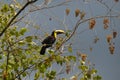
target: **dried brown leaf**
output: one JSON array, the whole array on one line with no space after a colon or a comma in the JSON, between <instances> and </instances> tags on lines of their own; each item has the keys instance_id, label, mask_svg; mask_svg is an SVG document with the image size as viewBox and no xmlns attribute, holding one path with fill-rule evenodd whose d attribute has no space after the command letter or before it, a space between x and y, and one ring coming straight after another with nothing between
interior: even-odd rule
<instances>
[{"instance_id":1,"label":"dried brown leaf","mask_svg":"<svg viewBox=\"0 0 120 80\"><path fill-rule=\"evenodd\" d=\"M93 29L96 23L95 19L91 19L90 21L89 19L89 29Z\"/></svg>"},{"instance_id":2,"label":"dried brown leaf","mask_svg":"<svg viewBox=\"0 0 120 80\"><path fill-rule=\"evenodd\" d=\"M114 54L115 47L113 46L115 45L110 45L109 48L110 53L113 54Z\"/></svg>"},{"instance_id":3,"label":"dried brown leaf","mask_svg":"<svg viewBox=\"0 0 120 80\"><path fill-rule=\"evenodd\" d=\"M110 33L109 35L106 36L107 42L110 43L113 37Z\"/></svg>"},{"instance_id":4,"label":"dried brown leaf","mask_svg":"<svg viewBox=\"0 0 120 80\"><path fill-rule=\"evenodd\" d=\"M4 72L3 70L2 78L3 76L3 80L6 80L8 75L6 70Z\"/></svg>"},{"instance_id":5,"label":"dried brown leaf","mask_svg":"<svg viewBox=\"0 0 120 80\"><path fill-rule=\"evenodd\" d=\"M108 18L104 18L103 23L104 24L109 24L109 19Z\"/></svg>"},{"instance_id":6,"label":"dried brown leaf","mask_svg":"<svg viewBox=\"0 0 120 80\"><path fill-rule=\"evenodd\" d=\"M68 9L67 7L65 11L67 16L69 15L70 11L69 7Z\"/></svg>"},{"instance_id":7,"label":"dried brown leaf","mask_svg":"<svg viewBox=\"0 0 120 80\"><path fill-rule=\"evenodd\" d=\"M108 24L104 24L104 29L108 29L109 25L108 27Z\"/></svg>"},{"instance_id":8,"label":"dried brown leaf","mask_svg":"<svg viewBox=\"0 0 120 80\"><path fill-rule=\"evenodd\" d=\"M75 11L75 17L78 17L80 13L80 11L81 10L77 9Z\"/></svg>"},{"instance_id":9,"label":"dried brown leaf","mask_svg":"<svg viewBox=\"0 0 120 80\"><path fill-rule=\"evenodd\" d=\"M87 57L87 55L82 53L80 54L82 61L86 61Z\"/></svg>"},{"instance_id":10,"label":"dried brown leaf","mask_svg":"<svg viewBox=\"0 0 120 80\"><path fill-rule=\"evenodd\" d=\"M113 33L113 38L116 38L117 34L117 32L115 30Z\"/></svg>"}]
</instances>

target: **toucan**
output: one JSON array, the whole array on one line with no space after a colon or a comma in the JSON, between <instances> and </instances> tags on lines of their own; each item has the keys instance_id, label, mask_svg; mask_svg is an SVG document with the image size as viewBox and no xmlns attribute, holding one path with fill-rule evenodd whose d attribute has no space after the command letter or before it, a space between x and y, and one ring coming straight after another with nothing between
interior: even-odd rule
<instances>
[{"instance_id":1,"label":"toucan","mask_svg":"<svg viewBox=\"0 0 120 80\"><path fill-rule=\"evenodd\" d=\"M42 45L43 45L40 51L40 54L43 55L45 54L46 48L52 47L52 46L56 40L58 34L62 34L65 33L64 30L54 30L51 35L47 37L42 41Z\"/></svg>"}]
</instances>

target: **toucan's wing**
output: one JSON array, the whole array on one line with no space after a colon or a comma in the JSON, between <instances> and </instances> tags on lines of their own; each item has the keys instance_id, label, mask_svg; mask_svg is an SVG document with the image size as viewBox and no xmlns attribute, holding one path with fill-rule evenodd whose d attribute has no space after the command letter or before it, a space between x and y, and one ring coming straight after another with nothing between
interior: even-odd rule
<instances>
[{"instance_id":1,"label":"toucan's wing","mask_svg":"<svg viewBox=\"0 0 120 80\"><path fill-rule=\"evenodd\" d=\"M56 40L55 37L51 36L49 36L43 40L42 44L53 44L55 41Z\"/></svg>"}]
</instances>

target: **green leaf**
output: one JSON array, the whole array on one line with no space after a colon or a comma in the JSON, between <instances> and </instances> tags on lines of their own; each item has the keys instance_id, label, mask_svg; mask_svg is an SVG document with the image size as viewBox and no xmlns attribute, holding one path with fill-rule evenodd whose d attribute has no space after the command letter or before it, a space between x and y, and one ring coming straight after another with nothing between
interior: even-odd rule
<instances>
[{"instance_id":1,"label":"green leaf","mask_svg":"<svg viewBox=\"0 0 120 80\"><path fill-rule=\"evenodd\" d=\"M86 76L88 79L91 79L91 73L87 73Z\"/></svg>"},{"instance_id":2,"label":"green leaf","mask_svg":"<svg viewBox=\"0 0 120 80\"><path fill-rule=\"evenodd\" d=\"M11 35L15 35L15 33L12 29L10 32Z\"/></svg>"},{"instance_id":3,"label":"green leaf","mask_svg":"<svg viewBox=\"0 0 120 80\"><path fill-rule=\"evenodd\" d=\"M91 72L92 74L96 74L97 72L97 70L96 69L92 69Z\"/></svg>"},{"instance_id":4,"label":"green leaf","mask_svg":"<svg viewBox=\"0 0 120 80\"><path fill-rule=\"evenodd\" d=\"M26 28L21 28L20 32L18 32L22 35L24 35L27 30Z\"/></svg>"},{"instance_id":5,"label":"green leaf","mask_svg":"<svg viewBox=\"0 0 120 80\"><path fill-rule=\"evenodd\" d=\"M72 31L71 30L67 30L65 34L68 38L69 36Z\"/></svg>"},{"instance_id":6,"label":"green leaf","mask_svg":"<svg viewBox=\"0 0 120 80\"><path fill-rule=\"evenodd\" d=\"M83 71L85 71L89 68L87 66L83 65L78 67Z\"/></svg>"},{"instance_id":7,"label":"green leaf","mask_svg":"<svg viewBox=\"0 0 120 80\"><path fill-rule=\"evenodd\" d=\"M86 80L84 78L80 78L80 80Z\"/></svg>"},{"instance_id":8,"label":"green leaf","mask_svg":"<svg viewBox=\"0 0 120 80\"><path fill-rule=\"evenodd\" d=\"M50 49L50 50L47 51L51 54L54 54L54 51Z\"/></svg>"},{"instance_id":9,"label":"green leaf","mask_svg":"<svg viewBox=\"0 0 120 80\"><path fill-rule=\"evenodd\" d=\"M31 36L27 36L26 39L27 42L32 42L33 37Z\"/></svg>"},{"instance_id":10,"label":"green leaf","mask_svg":"<svg viewBox=\"0 0 120 80\"><path fill-rule=\"evenodd\" d=\"M35 73L34 80L38 80L39 76L40 76L40 72L38 71Z\"/></svg>"},{"instance_id":11,"label":"green leaf","mask_svg":"<svg viewBox=\"0 0 120 80\"><path fill-rule=\"evenodd\" d=\"M69 55L71 56L66 56L66 57L69 61L73 61L71 60L76 61L76 57L74 56Z\"/></svg>"},{"instance_id":12,"label":"green leaf","mask_svg":"<svg viewBox=\"0 0 120 80\"><path fill-rule=\"evenodd\" d=\"M46 72L46 77L50 78L48 79L50 80L54 79L56 74L56 71L52 71L47 73Z\"/></svg>"},{"instance_id":13,"label":"green leaf","mask_svg":"<svg viewBox=\"0 0 120 80\"><path fill-rule=\"evenodd\" d=\"M51 71L51 73L50 74L54 76L56 75L56 71Z\"/></svg>"},{"instance_id":14,"label":"green leaf","mask_svg":"<svg viewBox=\"0 0 120 80\"><path fill-rule=\"evenodd\" d=\"M14 60L9 60L9 64L12 66L16 65L15 64Z\"/></svg>"},{"instance_id":15,"label":"green leaf","mask_svg":"<svg viewBox=\"0 0 120 80\"><path fill-rule=\"evenodd\" d=\"M1 10L1 12L5 13L9 11L9 7L8 4L4 4Z\"/></svg>"},{"instance_id":16,"label":"green leaf","mask_svg":"<svg viewBox=\"0 0 120 80\"><path fill-rule=\"evenodd\" d=\"M55 57L56 59L57 64L60 64L62 67L63 61L64 63L64 58L61 57L61 56L57 56Z\"/></svg>"},{"instance_id":17,"label":"green leaf","mask_svg":"<svg viewBox=\"0 0 120 80\"><path fill-rule=\"evenodd\" d=\"M62 78L62 80L68 80L66 78Z\"/></svg>"},{"instance_id":18,"label":"green leaf","mask_svg":"<svg viewBox=\"0 0 120 80\"><path fill-rule=\"evenodd\" d=\"M94 75L93 80L102 80L102 77L98 75L96 76L95 77Z\"/></svg>"},{"instance_id":19,"label":"green leaf","mask_svg":"<svg viewBox=\"0 0 120 80\"><path fill-rule=\"evenodd\" d=\"M39 71L42 73L44 73L46 70L47 66L43 65L45 64L41 64L37 67L39 67Z\"/></svg>"},{"instance_id":20,"label":"green leaf","mask_svg":"<svg viewBox=\"0 0 120 80\"><path fill-rule=\"evenodd\" d=\"M25 43L25 41L20 41L18 42L19 46L23 46Z\"/></svg>"},{"instance_id":21,"label":"green leaf","mask_svg":"<svg viewBox=\"0 0 120 80\"><path fill-rule=\"evenodd\" d=\"M26 72L25 71L22 75L24 78L26 76Z\"/></svg>"},{"instance_id":22,"label":"green leaf","mask_svg":"<svg viewBox=\"0 0 120 80\"><path fill-rule=\"evenodd\" d=\"M72 52L72 46L70 46L72 45L68 46L68 50L71 54Z\"/></svg>"},{"instance_id":23,"label":"green leaf","mask_svg":"<svg viewBox=\"0 0 120 80\"><path fill-rule=\"evenodd\" d=\"M2 55L0 55L0 59L2 59Z\"/></svg>"}]
</instances>

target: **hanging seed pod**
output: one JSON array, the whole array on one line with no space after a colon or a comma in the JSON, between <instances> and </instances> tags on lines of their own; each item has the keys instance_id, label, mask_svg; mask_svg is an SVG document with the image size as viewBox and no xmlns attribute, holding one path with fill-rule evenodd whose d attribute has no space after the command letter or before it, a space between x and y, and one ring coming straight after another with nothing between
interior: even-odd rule
<instances>
[{"instance_id":1,"label":"hanging seed pod","mask_svg":"<svg viewBox=\"0 0 120 80\"><path fill-rule=\"evenodd\" d=\"M67 16L69 15L70 11L69 7L68 9L67 7L65 11Z\"/></svg>"},{"instance_id":2,"label":"hanging seed pod","mask_svg":"<svg viewBox=\"0 0 120 80\"><path fill-rule=\"evenodd\" d=\"M109 19L108 18L104 18L103 23L104 24L109 24Z\"/></svg>"},{"instance_id":3,"label":"hanging seed pod","mask_svg":"<svg viewBox=\"0 0 120 80\"><path fill-rule=\"evenodd\" d=\"M114 31L113 34L113 38L116 38L117 34L118 33Z\"/></svg>"},{"instance_id":4,"label":"hanging seed pod","mask_svg":"<svg viewBox=\"0 0 120 80\"><path fill-rule=\"evenodd\" d=\"M89 19L89 29L93 29L96 23L95 19L91 19L90 21Z\"/></svg>"},{"instance_id":5,"label":"hanging seed pod","mask_svg":"<svg viewBox=\"0 0 120 80\"><path fill-rule=\"evenodd\" d=\"M75 11L75 17L78 17L80 13L80 11L81 10L77 9Z\"/></svg>"},{"instance_id":6,"label":"hanging seed pod","mask_svg":"<svg viewBox=\"0 0 120 80\"><path fill-rule=\"evenodd\" d=\"M82 61L86 61L87 55L85 54L80 54Z\"/></svg>"},{"instance_id":7,"label":"hanging seed pod","mask_svg":"<svg viewBox=\"0 0 120 80\"><path fill-rule=\"evenodd\" d=\"M104 24L104 29L108 29L109 25L108 27L108 24Z\"/></svg>"},{"instance_id":8,"label":"hanging seed pod","mask_svg":"<svg viewBox=\"0 0 120 80\"><path fill-rule=\"evenodd\" d=\"M110 44L111 41L113 36L110 34L106 36L107 42Z\"/></svg>"},{"instance_id":9,"label":"hanging seed pod","mask_svg":"<svg viewBox=\"0 0 120 80\"><path fill-rule=\"evenodd\" d=\"M109 48L110 53L113 54L114 54L115 47L113 46L115 45L110 45Z\"/></svg>"}]
</instances>

